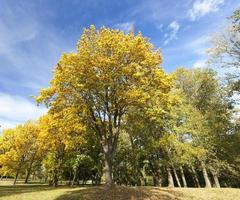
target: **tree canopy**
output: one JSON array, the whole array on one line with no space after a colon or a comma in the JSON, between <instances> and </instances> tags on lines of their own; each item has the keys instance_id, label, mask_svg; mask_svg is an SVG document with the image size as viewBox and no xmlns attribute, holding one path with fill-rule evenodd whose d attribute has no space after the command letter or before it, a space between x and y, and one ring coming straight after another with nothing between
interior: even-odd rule
<instances>
[{"instance_id":1,"label":"tree canopy","mask_svg":"<svg viewBox=\"0 0 240 200\"><path fill-rule=\"evenodd\" d=\"M76 52L64 53L54 68L53 77L48 88L43 88L36 100L38 104L45 103L49 112L35 121L28 121L11 129L5 129L0 136L0 177L14 177L14 185L19 177L25 178L25 182L36 179L46 182L56 187L60 181L70 185L89 184L98 184L105 183L108 187L114 184L125 185L148 185L177 187L239 187L240 163L239 145L240 141L240 122L231 93L238 91L231 86L233 82L235 86L240 82L236 78L229 84L229 76L223 82L212 68L179 68L168 74L162 68L162 56L160 50L155 48L148 38L143 37L141 33L136 34L132 31L128 33L118 30L103 27L97 30L94 26L85 29L77 44ZM239 65L239 10L230 18L231 24L227 37L223 36L210 51L214 65L219 61L223 61L222 56L227 57L226 67L238 69Z\"/></svg>"}]
</instances>

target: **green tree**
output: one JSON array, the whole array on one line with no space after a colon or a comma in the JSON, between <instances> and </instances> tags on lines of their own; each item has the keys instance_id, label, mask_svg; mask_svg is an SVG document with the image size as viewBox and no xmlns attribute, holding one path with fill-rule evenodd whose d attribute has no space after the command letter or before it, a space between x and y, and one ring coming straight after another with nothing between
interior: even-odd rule
<instances>
[{"instance_id":1,"label":"green tree","mask_svg":"<svg viewBox=\"0 0 240 200\"><path fill-rule=\"evenodd\" d=\"M215 35L214 36L212 40L212 48L208 49L209 59L210 64L215 64L219 67L224 67L227 69L227 73L226 79L230 88L230 92L238 91L239 93L240 89L240 80L239 82L240 74L240 20L240 9L237 9L230 18L229 17L230 22L224 31L220 32Z\"/></svg>"}]
</instances>

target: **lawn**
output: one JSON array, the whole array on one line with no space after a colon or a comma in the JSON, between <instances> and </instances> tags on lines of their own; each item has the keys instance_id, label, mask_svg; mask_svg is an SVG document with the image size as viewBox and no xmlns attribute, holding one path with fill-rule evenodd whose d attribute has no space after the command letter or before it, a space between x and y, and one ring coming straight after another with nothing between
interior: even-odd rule
<instances>
[{"instance_id":1,"label":"lawn","mask_svg":"<svg viewBox=\"0 0 240 200\"><path fill-rule=\"evenodd\" d=\"M240 200L240 189L225 188L219 189L207 189L203 188L199 189L195 188L174 188L174 189L155 187L130 187L116 186L110 189L106 189L104 186L92 187L74 187L60 186L56 188L49 187L45 185L40 185L34 184L13 186L8 184L0 183L0 200L159 200L224 200Z\"/></svg>"}]
</instances>

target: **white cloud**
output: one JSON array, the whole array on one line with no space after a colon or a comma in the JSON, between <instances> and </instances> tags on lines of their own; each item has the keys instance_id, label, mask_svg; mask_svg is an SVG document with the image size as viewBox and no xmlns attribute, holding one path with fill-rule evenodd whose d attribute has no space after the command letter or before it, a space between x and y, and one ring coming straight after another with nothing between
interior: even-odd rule
<instances>
[{"instance_id":1,"label":"white cloud","mask_svg":"<svg viewBox=\"0 0 240 200\"><path fill-rule=\"evenodd\" d=\"M209 36L201 36L203 37L199 37L195 39L188 43L186 43L185 48L189 49L193 52L198 55L202 55L200 56L206 55L206 50L209 46Z\"/></svg>"},{"instance_id":2,"label":"white cloud","mask_svg":"<svg viewBox=\"0 0 240 200\"><path fill-rule=\"evenodd\" d=\"M24 87L30 90L36 90L36 88L47 84L51 75L51 69L57 62L60 56L61 52L65 52L69 51L72 44L68 43L62 36L57 28L50 23L44 22L35 10L36 8L34 4L22 2L18 4L3 2L0 7L0 58L1 62L0 69L2 73L0 76L0 81L1 85L8 85L9 82L15 83L15 87L21 90ZM19 81L13 80L12 82L11 76L18 77ZM9 76L4 76L5 73Z\"/></svg>"},{"instance_id":3,"label":"white cloud","mask_svg":"<svg viewBox=\"0 0 240 200\"><path fill-rule=\"evenodd\" d=\"M159 24L155 27L162 32L163 30L163 24Z\"/></svg>"},{"instance_id":4,"label":"white cloud","mask_svg":"<svg viewBox=\"0 0 240 200\"><path fill-rule=\"evenodd\" d=\"M29 17L29 13L24 10L24 9L20 7L16 10L12 9L9 5L3 3L1 9L0 8L1 13L0 18L0 55L4 55L5 56L9 58L7 59L14 59L11 54L14 49L15 49L16 45L26 41L30 41L35 39L39 31L39 25L35 19L33 18L35 17Z\"/></svg>"},{"instance_id":5,"label":"white cloud","mask_svg":"<svg viewBox=\"0 0 240 200\"><path fill-rule=\"evenodd\" d=\"M198 60L193 64L193 68L205 68L207 64L206 65L206 60Z\"/></svg>"},{"instance_id":6,"label":"white cloud","mask_svg":"<svg viewBox=\"0 0 240 200\"><path fill-rule=\"evenodd\" d=\"M167 38L164 42L165 46L167 44L172 40L177 39L177 34L180 28L180 26L178 22L177 21L173 21L169 24L168 28L170 31L170 33L164 35L165 38Z\"/></svg>"},{"instance_id":7,"label":"white cloud","mask_svg":"<svg viewBox=\"0 0 240 200\"><path fill-rule=\"evenodd\" d=\"M133 31L134 26L134 22L126 22L124 23L119 23L114 26L114 28L119 29L127 33L131 31L132 29Z\"/></svg>"},{"instance_id":8,"label":"white cloud","mask_svg":"<svg viewBox=\"0 0 240 200\"><path fill-rule=\"evenodd\" d=\"M17 124L24 122L24 121L37 119L40 116L47 112L47 109L43 107L38 106L29 99L24 98L20 96L11 95L4 93L0 93L0 122L1 128L8 128L13 127Z\"/></svg>"},{"instance_id":9,"label":"white cloud","mask_svg":"<svg viewBox=\"0 0 240 200\"><path fill-rule=\"evenodd\" d=\"M192 8L188 11L188 15L190 19L190 20L194 21L204 16L209 13L218 11L220 6L224 4L224 0L196 0L193 4Z\"/></svg>"}]
</instances>

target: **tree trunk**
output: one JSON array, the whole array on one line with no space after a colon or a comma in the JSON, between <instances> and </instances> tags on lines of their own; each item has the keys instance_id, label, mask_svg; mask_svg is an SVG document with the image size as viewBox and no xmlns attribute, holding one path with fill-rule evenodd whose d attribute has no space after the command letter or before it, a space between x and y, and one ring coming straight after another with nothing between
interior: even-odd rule
<instances>
[{"instance_id":1,"label":"tree trunk","mask_svg":"<svg viewBox=\"0 0 240 200\"><path fill-rule=\"evenodd\" d=\"M70 168L69 172L68 185L71 186L72 180L72 170Z\"/></svg>"},{"instance_id":2,"label":"tree trunk","mask_svg":"<svg viewBox=\"0 0 240 200\"><path fill-rule=\"evenodd\" d=\"M193 166L191 166L191 169L193 173L193 177L196 187L200 188L201 187L199 182L197 174Z\"/></svg>"},{"instance_id":3,"label":"tree trunk","mask_svg":"<svg viewBox=\"0 0 240 200\"><path fill-rule=\"evenodd\" d=\"M58 176L57 171L55 174L54 172L53 181L53 186L56 187L58 186Z\"/></svg>"},{"instance_id":4,"label":"tree trunk","mask_svg":"<svg viewBox=\"0 0 240 200\"><path fill-rule=\"evenodd\" d=\"M108 152L106 152L104 153L105 157L105 162L104 160L105 166L104 170L105 178L105 182L107 186L111 186L113 185L112 172L112 157L110 153Z\"/></svg>"},{"instance_id":5,"label":"tree trunk","mask_svg":"<svg viewBox=\"0 0 240 200\"><path fill-rule=\"evenodd\" d=\"M26 183L24 184L28 183L28 180L31 173L32 166L34 159L35 156L33 156L32 160L30 162L29 168L27 170L27 175L26 175L24 183Z\"/></svg>"},{"instance_id":6,"label":"tree trunk","mask_svg":"<svg viewBox=\"0 0 240 200\"><path fill-rule=\"evenodd\" d=\"M22 156L17 168L16 173L14 180L13 185L16 185L17 180L21 167L24 160L24 156Z\"/></svg>"},{"instance_id":7,"label":"tree trunk","mask_svg":"<svg viewBox=\"0 0 240 200\"><path fill-rule=\"evenodd\" d=\"M213 170L211 170L211 174L212 173L215 185L217 188L220 188L220 185L217 173Z\"/></svg>"},{"instance_id":8,"label":"tree trunk","mask_svg":"<svg viewBox=\"0 0 240 200\"><path fill-rule=\"evenodd\" d=\"M183 183L183 186L186 187L187 187L187 184L184 172L183 168L180 166L180 170Z\"/></svg>"},{"instance_id":9,"label":"tree trunk","mask_svg":"<svg viewBox=\"0 0 240 200\"><path fill-rule=\"evenodd\" d=\"M173 168L174 175L176 179L178 187L182 187L181 186L177 173L176 170L174 166L172 166Z\"/></svg>"},{"instance_id":10,"label":"tree trunk","mask_svg":"<svg viewBox=\"0 0 240 200\"><path fill-rule=\"evenodd\" d=\"M159 186L161 187L162 182L161 177L160 173L161 174L159 167L160 166L157 166L150 158L149 163L149 165L152 173L153 181L153 185L155 186Z\"/></svg>"},{"instance_id":11,"label":"tree trunk","mask_svg":"<svg viewBox=\"0 0 240 200\"><path fill-rule=\"evenodd\" d=\"M160 172L158 171L157 171L153 173L153 182L154 186L160 186L161 188L162 184L162 180L160 176Z\"/></svg>"},{"instance_id":12,"label":"tree trunk","mask_svg":"<svg viewBox=\"0 0 240 200\"><path fill-rule=\"evenodd\" d=\"M173 177L172 176L171 170L168 166L167 170L168 176L168 187L174 187Z\"/></svg>"},{"instance_id":13,"label":"tree trunk","mask_svg":"<svg viewBox=\"0 0 240 200\"><path fill-rule=\"evenodd\" d=\"M74 170L74 174L71 184L71 186L73 186L75 182L77 174L77 169Z\"/></svg>"},{"instance_id":14,"label":"tree trunk","mask_svg":"<svg viewBox=\"0 0 240 200\"><path fill-rule=\"evenodd\" d=\"M207 188L211 188L211 183L208 176L206 167L204 162L202 160L201 163L202 168L203 172L203 176L205 181L205 187Z\"/></svg>"},{"instance_id":15,"label":"tree trunk","mask_svg":"<svg viewBox=\"0 0 240 200\"><path fill-rule=\"evenodd\" d=\"M162 182L160 177L159 179L159 176L154 175L153 178L153 182L154 186L158 186L161 187L162 185L162 183L160 182Z\"/></svg>"},{"instance_id":16,"label":"tree trunk","mask_svg":"<svg viewBox=\"0 0 240 200\"><path fill-rule=\"evenodd\" d=\"M19 173L19 169L18 169L15 176L14 180L13 185L16 185L17 180Z\"/></svg>"},{"instance_id":17,"label":"tree trunk","mask_svg":"<svg viewBox=\"0 0 240 200\"><path fill-rule=\"evenodd\" d=\"M60 170L62 167L63 160L64 156L65 144L61 144L58 148L56 153L55 156L56 161L53 172L53 186L56 187L58 186L59 177L60 173Z\"/></svg>"}]
</instances>

